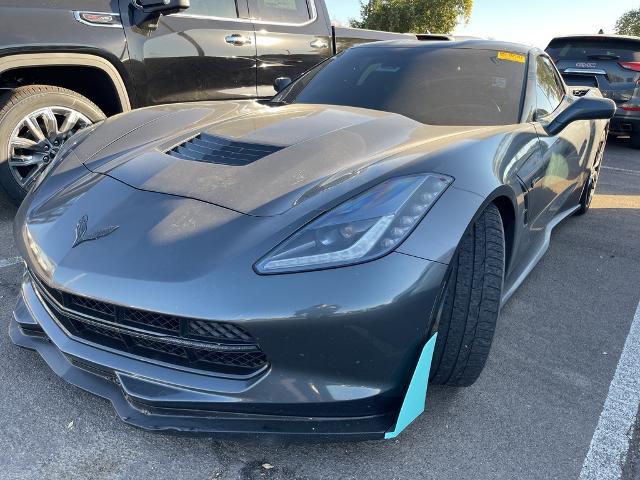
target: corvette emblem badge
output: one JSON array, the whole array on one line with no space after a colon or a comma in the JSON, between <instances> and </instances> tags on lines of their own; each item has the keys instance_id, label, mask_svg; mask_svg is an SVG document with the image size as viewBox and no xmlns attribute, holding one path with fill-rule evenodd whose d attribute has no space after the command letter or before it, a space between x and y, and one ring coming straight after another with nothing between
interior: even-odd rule
<instances>
[{"instance_id":1,"label":"corvette emblem badge","mask_svg":"<svg viewBox=\"0 0 640 480\"><path fill-rule=\"evenodd\" d=\"M92 232L87 232L88 216L84 215L78 222L76 226L76 235L75 240L71 248L73 248L85 242L99 239L108 235L112 233L117 230L120 226L110 226L99 229Z\"/></svg>"}]
</instances>

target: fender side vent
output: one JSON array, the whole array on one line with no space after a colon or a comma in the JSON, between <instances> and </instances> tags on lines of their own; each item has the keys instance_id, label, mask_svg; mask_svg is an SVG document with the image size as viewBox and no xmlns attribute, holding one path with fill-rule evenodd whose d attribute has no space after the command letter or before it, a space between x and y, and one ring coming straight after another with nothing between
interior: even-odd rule
<instances>
[{"instance_id":1,"label":"fender side vent","mask_svg":"<svg viewBox=\"0 0 640 480\"><path fill-rule=\"evenodd\" d=\"M241 142L226 138L212 135L206 133L202 133L197 136L181 144L166 152L167 154L181 159L233 166L242 166L250 164L265 157L283 149L284 147L251 143Z\"/></svg>"}]
</instances>

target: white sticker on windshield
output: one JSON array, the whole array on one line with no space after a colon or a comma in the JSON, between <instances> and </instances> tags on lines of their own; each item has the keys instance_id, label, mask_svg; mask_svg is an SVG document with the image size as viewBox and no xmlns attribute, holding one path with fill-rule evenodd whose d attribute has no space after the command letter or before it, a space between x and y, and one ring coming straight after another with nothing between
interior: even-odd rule
<instances>
[{"instance_id":1,"label":"white sticker on windshield","mask_svg":"<svg viewBox=\"0 0 640 480\"><path fill-rule=\"evenodd\" d=\"M263 0L264 6L275 9L288 10L293 10L293 11L297 10L296 0Z\"/></svg>"},{"instance_id":2,"label":"white sticker on windshield","mask_svg":"<svg viewBox=\"0 0 640 480\"><path fill-rule=\"evenodd\" d=\"M497 88L506 88L506 78L500 77L492 77L492 87Z\"/></svg>"}]
</instances>

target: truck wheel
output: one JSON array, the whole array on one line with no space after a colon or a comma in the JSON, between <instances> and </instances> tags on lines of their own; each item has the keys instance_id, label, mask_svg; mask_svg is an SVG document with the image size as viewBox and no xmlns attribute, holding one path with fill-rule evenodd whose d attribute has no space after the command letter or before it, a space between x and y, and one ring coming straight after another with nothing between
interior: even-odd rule
<instances>
[{"instance_id":1,"label":"truck wheel","mask_svg":"<svg viewBox=\"0 0 640 480\"><path fill-rule=\"evenodd\" d=\"M630 140L630 144L632 148L636 149L640 149L640 131L636 131L631 135Z\"/></svg>"},{"instance_id":2,"label":"truck wheel","mask_svg":"<svg viewBox=\"0 0 640 480\"><path fill-rule=\"evenodd\" d=\"M505 258L504 229L499 211L495 205L490 204L471 228L466 233L451 264L450 275L443 294L438 329L438 335L433 358L430 376L430 383L459 387L472 385L478 379L488 357L501 305Z\"/></svg>"},{"instance_id":3,"label":"truck wheel","mask_svg":"<svg viewBox=\"0 0 640 480\"><path fill-rule=\"evenodd\" d=\"M55 156L64 142L72 135L81 129L105 118L104 114L93 102L76 92L59 87L43 85L34 85L16 88L0 97L0 184L15 203L19 204L42 172Z\"/></svg>"}]
</instances>

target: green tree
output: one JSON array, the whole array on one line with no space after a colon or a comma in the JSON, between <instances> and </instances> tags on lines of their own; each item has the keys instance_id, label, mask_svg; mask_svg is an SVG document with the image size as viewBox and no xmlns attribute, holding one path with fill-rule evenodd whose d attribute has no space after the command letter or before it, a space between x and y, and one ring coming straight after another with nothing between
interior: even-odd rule
<instances>
[{"instance_id":1,"label":"green tree","mask_svg":"<svg viewBox=\"0 0 640 480\"><path fill-rule=\"evenodd\" d=\"M395 32L425 33L429 31L433 33L451 33L460 21L468 22L472 10L473 0L361 0L361 21L352 20L351 25L358 28L374 29Z\"/></svg>"},{"instance_id":2,"label":"green tree","mask_svg":"<svg viewBox=\"0 0 640 480\"><path fill-rule=\"evenodd\" d=\"M622 15L618 20L616 24L616 31L618 34L627 35L640 36L640 8L638 9L629 11Z\"/></svg>"}]
</instances>

